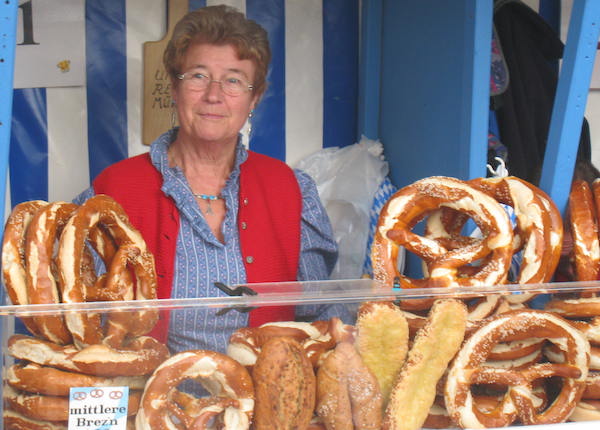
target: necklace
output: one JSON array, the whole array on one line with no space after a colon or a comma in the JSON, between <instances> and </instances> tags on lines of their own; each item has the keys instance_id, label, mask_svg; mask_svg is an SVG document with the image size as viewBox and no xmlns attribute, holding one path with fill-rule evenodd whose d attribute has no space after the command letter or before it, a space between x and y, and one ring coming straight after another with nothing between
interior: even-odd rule
<instances>
[{"instance_id":1,"label":"necklace","mask_svg":"<svg viewBox=\"0 0 600 430\"><path fill-rule=\"evenodd\" d=\"M206 201L207 203L207 208L205 212L205 214L213 214L213 212L211 206L211 202L223 198L219 195L210 195L198 193L192 193L195 197Z\"/></svg>"}]
</instances>

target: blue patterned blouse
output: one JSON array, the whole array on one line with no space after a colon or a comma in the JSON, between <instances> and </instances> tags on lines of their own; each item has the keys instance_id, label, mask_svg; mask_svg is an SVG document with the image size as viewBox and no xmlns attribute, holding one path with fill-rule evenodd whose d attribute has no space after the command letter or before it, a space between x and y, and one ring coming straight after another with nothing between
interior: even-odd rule
<instances>
[{"instance_id":1,"label":"blue patterned blouse","mask_svg":"<svg viewBox=\"0 0 600 430\"><path fill-rule=\"evenodd\" d=\"M180 213L180 227L177 241L172 298L191 298L228 296L213 285L218 281L227 285L244 284L246 280L245 268L241 256L237 223L240 164L247 159L247 151L239 142L237 146L236 162L222 192L227 209L222 227L224 243L217 240L206 222L181 169L169 167L167 155L168 146L175 139L175 129L160 136L150 147L151 161L164 178L162 189L165 194L173 198ZM296 170L295 173L303 196L301 235L301 249L297 280L319 280L328 279L337 259L337 246L327 214L320 200L314 182L306 173ZM174 352L192 349L207 349L224 352L230 335L235 329L247 325L248 314L232 310L220 316L216 315L219 309L198 308L175 310L171 312L169 336L169 348ZM296 315L304 319L309 314L317 318L328 318L331 310L324 306L302 306L296 310L307 315ZM76 198L75 202L80 204L95 194L91 186Z\"/></svg>"}]
</instances>

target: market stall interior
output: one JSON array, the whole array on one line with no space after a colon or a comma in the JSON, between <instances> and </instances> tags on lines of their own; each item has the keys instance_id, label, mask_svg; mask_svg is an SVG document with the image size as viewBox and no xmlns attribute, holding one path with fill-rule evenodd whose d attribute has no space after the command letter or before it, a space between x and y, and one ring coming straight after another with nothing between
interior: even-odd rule
<instances>
[{"instance_id":1,"label":"market stall interior","mask_svg":"<svg viewBox=\"0 0 600 430\"><path fill-rule=\"evenodd\" d=\"M518 79L507 52L505 20L540 17L520 1L455 1L451 7L435 7L424 1L279 2L267 13L264 2L233 2L256 20L269 23L276 60L270 72L272 84L253 124L249 146L293 164L314 152L357 145L362 136L382 143L388 167L380 181L392 185L376 210L367 255L372 278L216 286L232 297L157 300L154 256L118 204L105 195L75 206L51 191L47 160L40 175L25 150L11 145L46 141L48 154L53 152L52 102L82 116L105 113L120 118L109 125L88 116L89 163L81 176L86 184L105 165L143 149L144 117L123 94L137 90L131 100L142 95L141 44L123 49L134 33L118 30L136 22L126 10L153 9L149 0L114 1L103 7L93 1L65 0L63 4L85 17L87 85L66 84L67 92L89 97L85 111L62 93L36 88L14 89L15 46L38 44L24 23L39 16L39 2L8 0L0 4L0 97L8 103L0 103L0 174L11 179L0 190L8 208L2 250L3 291L12 304L0 307L3 374L3 429L63 429L105 425L112 429L341 429L491 428L541 425L545 429L593 429L600 423L600 252L599 238L600 184L583 140L584 116L600 28L600 3L594 0L574 0L570 14L569 31L548 117L542 154L527 178L486 174L489 154L509 148L505 166L518 170L507 141L489 139L492 115L503 127L501 111L513 99L497 97ZM337 314L326 320L278 321L235 331L223 351L192 349L174 353L154 331L162 318L181 319L187 309L217 309L216 316L250 312L258 307L309 307L317 304L331 307ZM293 36L317 33L318 49L305 51ZM316 83L323 102L316 107L300 97ZM91 265L90 248L102 257L108 272L99 275ZM162 13L176 3L198 8L212 1L157 2ZM105 55L113 80L104 79L96 55ZM59 77L78 65L74 58L60 60ZM287 130L268 127L273 115L284 116ZM397 267L401 250L411 254L405 271ZM285 144L276 148L265 145L269 132ZM55 164L67 171L66 157ZM21 122L29 115L41 122ZM541 7L558 3L540 0ZM120 139L126 147L111 146ZM160 72L149 75L160 82Z\"/></svg>"}]
</instances>

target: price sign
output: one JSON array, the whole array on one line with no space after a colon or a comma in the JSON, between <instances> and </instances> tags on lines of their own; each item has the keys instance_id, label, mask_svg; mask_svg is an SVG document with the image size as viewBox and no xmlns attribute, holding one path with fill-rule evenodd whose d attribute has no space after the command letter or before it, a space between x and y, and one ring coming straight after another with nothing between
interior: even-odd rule
<instances>
[{"instance_id":1,"label":"price sign","mask_svg":"<svg viewBox=\"0 0 600 430\"><path fill-rule=\"evenodd\" d=\"M68 430L126 430L127 424L129 391L128 387L74 387L70 389Z\"/></svg>"}]
</instances>

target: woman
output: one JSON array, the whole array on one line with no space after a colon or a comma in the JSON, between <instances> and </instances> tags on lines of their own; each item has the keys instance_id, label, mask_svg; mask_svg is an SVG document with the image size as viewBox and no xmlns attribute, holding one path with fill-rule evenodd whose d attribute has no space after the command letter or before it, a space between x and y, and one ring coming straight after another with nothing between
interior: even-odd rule
<instances>
[{"instance_id":1,"label":"woman","mask_svg":"<svg viewBox=\"0 0 600 430\"><path fill-rule=\"evenodd\" d=\"M109 166L76 201L81 202L95 194L108 194L117 200L127 212L133 225L140 230L155 256L159 287L158 298L184 298L226 296L214 283L229 285L262 282L327 279L336 261L337 251L330 224L313 182L306 174L292 170L280 161L246 150L240 139L240 131L266 89L266 77L271 56L266 31L232 7L214 6L190 12L180 20L164 53L163 61L171 82L171 91L179 125L162 135L151 145L150 152ZM169 347L174 351L203 348L224 351L230 334L238 327L259 324L272 319L294 319L289 308L273 309L266 307L248 313L233 311L217 316L218 309L172 311L169 323ZM161 327L166 330L167 322L161 321Z\"/></svg>"}]
</instances>

